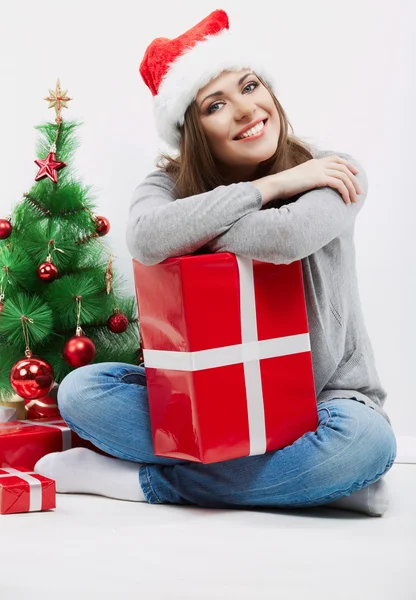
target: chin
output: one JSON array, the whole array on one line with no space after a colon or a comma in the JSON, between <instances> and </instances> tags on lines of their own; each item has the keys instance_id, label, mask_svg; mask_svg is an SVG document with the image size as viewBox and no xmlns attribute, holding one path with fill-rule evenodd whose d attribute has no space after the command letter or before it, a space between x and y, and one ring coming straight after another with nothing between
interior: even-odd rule
<instances>
[{"instance_id":1,"label":"chin","mask_svg":"<svg viewBox=\"0 0 416 600\"><path fill-rule=\"evenodd\" d=\"M248 164L253 165L258 165L267 161L271 159L274 155L276 151L277 147L276 145L276 147L267 152L267 151L259 153L257 156L252 156Z\"/></svg>"},{"instance_id":2,"label":"chin","mask_svg":"<svg viewBox=\"0 0 416 600\"><path fill-rule=\"evenodd\" d=\"M270 148L269 152L265 152L264 154L264 158L261 159L261 162L264 162L272 158L276 152L278 148L278 143L276 140L276 143Z\"/></svg>"}]
</instances>

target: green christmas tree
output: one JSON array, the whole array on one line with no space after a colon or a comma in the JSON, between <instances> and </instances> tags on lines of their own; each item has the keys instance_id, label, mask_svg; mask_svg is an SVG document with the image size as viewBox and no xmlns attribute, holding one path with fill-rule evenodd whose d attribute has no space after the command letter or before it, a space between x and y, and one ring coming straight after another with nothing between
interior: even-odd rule
<instances>
[{"instance_id":1,"label":"green christmas tree","mask_svg":"<svg viewBox=\"0 0 416 600\"><path fill-rule=\"evenodd\" d=\"M36 149L38 170L33 187L16 205L8 218L0 219L0 402L6 402L15 396L38 398L47 393L55 381L58 385L68 373L81 365L111 361L138 364L143 361L138 323L136 299L119 293L124 280L113 273L112 261L115 257L103 243L102 238L109 231L109 222L103 217L96 216L92 186L86 186L74 176L71 165L75 152L79 145L76 134L82 123L74 121L64 122L60 113L70 99L61 91L58 79L55 91L50 90L49 108L55 108L55 122L47 122L36 127L39 132ZM27 383L16 387L13 383L23 379L27 371L15 372L19 362L30 359L35 376L27 375ZM44 362L51 370L53 381L49 377L47 368L40 368Z\"/></svg>"}]
</instances>

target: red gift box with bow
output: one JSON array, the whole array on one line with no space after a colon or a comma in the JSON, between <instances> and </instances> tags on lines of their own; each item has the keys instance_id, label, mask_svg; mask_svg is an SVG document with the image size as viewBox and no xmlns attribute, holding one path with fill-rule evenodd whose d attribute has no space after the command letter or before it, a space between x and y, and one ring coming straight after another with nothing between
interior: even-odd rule
<instances>
[{"instance_id":1,"label":"red gift box with bow","mask_svg":"<svg viewBox=\"0 0 416 600\"><path fill-rule=\"evenodd\" d=\"M29 399L25 400L25 405L26 419L31 420L46 418L50 420L62 419L57 402L57 394L59 385L55 384L47 395L37 399Z\"/></svg>"},{"instance_id":2,"label":"red gift box with bow","mask_svg":"<svg viewBox=\"0 0 416 600\"><path fill-rule=\"evenodd\" d=\"M211 463L247 456L258 455L287 446L307 432L317 430L318 418L301 261L296 261L288 265L276 265L225 253L172 257L159 264L146 266L133 259L133 267L147 385L153 444L155 455L205 463Z\"/></svg>"},{"instance_id":3,"label":"red gift box with bow","mask_svg":"<svg viewBox=\"0 0 416 600\"><path fill-rule=\"evenodd\" d=\"M81 438L71 430L63 419L50 420L46 419L38 419L34 420L22 420L0 423L0 468L13 467L33 470L36 462L45 455L53 452L64 451L73 447L83 446L101 454L105 454L88 441Z\"/></svg>"},{"instance_id":4,"label":"red gift box with bow","mask_svg":"<svg viewBox=\"0 0 416 600\"><path fill-rule=\"evenodd\" d=\"M7 514L49 510L56 507L56 488L55 481L42 475L29 471L31 470L9 468L5 469L0 468L0 514Z\"/></svg>"}]
</instances>

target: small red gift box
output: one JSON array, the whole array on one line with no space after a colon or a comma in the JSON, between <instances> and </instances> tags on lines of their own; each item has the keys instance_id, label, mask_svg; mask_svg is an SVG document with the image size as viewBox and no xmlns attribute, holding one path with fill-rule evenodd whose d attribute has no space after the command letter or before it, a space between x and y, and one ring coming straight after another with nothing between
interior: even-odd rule
<instances>
[{"instance_id":1,"label":"small red gift box","mask_svg":"<svg viewBox=\"0 0 416 600\"><path fill-rule=\"evenodd\" d=\"M56 398L50 394L38 399L30 399L25 402L26 415L26 419L31 420L46 418L53 420L58 419L62 419L59 410L57 403Z\"/></svg>"},{"instance_id":2,"label":"small red gift box","mask_svg":"<svg viewBox=\"0 0 416 600\"><path fill-rule=\"evenodd\" d=\"M301 261L294 262L289 265L276 265L240 257L230 253L218 253L171 258L158 265L145 266L133 259L133 265L144 361L146 373L153 443L155 455L206 463L217 462L245 456L258 455L287 446L307 432L316 430L318 418Z\"/></svg>"},{"instance_id":3,"label":"small red gift box","mask_svg":"<svg viewBox=\"0 0 416 600\"><path fill-rule=\"evenodd\" d=\"M13 467L24 468L32 470L38 460L47 454L54 452L67 450L73 447L82 446L92 449L101 454L99 449L80 437L70 429L63 419L51 420L43 419L23 420L0 423L0 468Z\"/></svg>"},{"instance_id":4,"label":"small red gift box","mask_svg":"<svg viewBox=\"0 0 416 600\"><path fill-rule=\"evenodd\" d=\"M8 469L0 469L0 514L7 514L49 510L56 507L56 490L55 481L44 476L24 469L6 468Z\"/></svg>"}]
</instances>

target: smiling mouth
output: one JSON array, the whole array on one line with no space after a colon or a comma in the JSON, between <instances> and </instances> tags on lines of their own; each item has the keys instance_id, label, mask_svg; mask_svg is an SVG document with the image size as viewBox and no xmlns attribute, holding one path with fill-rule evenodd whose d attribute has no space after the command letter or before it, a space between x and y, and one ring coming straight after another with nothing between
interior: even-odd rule
<instances>
[{"instance_id":1,"label":"smiling mouth","mask_svg":"<svg viewBox=\"0 0 416 600\"><path fill-rule=\"evenodd\" d=\"M248 138L253 137L258 134L253 134L249 136L236 136L234 139L233 137L233 141L239 141L243 139L247 139ZM268 120L267 118L262 121L263 122L263 126L265 126Z\"/></svg>"}]
</instances>

